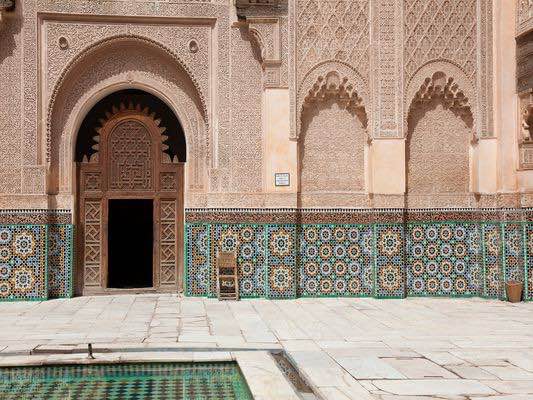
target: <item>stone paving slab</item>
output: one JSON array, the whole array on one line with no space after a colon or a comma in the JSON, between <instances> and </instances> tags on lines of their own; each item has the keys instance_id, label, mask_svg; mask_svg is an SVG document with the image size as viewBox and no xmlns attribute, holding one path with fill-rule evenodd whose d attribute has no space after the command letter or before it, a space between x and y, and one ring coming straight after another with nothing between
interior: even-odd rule
<instances>
[{"instance_id":1,"label":"stone paving slab","mask_svg":"<svg viewBox=\"0 0 533 400\"><path fill-rule=\"evenodd\" d=\"M423 400L434 399L461 400L516 400L533 399L533 303L511 304L493 300L412 298L401 300L334 298L283 300L246 300L239 302L219 302L215 299L181 298L176 295L127 295L83 297L42 302L0 303L0 365L26 362L31 351L37 352L31 358L40 362L66 359L74 354L49 354L63 351L84 352L88 343L93 343L97 356L109 361L126 348L135 351L138 357L170 359L180 353L184 359L202 360L211 350L223 358L239 353L255 367L264 363L270 377L269 390L278 390L273 382L281 376L272 361L264 358L271 351L283 349L318 395L327 400ZM266 392L265 396L292 396L283 383L278 392ZM97 353L100 348L114 353Z\"/></svg>"}]
</instances>

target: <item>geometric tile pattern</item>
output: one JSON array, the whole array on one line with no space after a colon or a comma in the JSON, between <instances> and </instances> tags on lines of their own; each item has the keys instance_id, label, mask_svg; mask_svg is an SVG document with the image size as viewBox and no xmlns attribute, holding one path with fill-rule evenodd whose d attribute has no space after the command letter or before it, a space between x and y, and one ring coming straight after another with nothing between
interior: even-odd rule
<instances>
[{"instance_id":1,"label":"geometric tile pattern","mask_svg":"<svg viewBox=\"0 0 533 400\"><path fill-rule=\"evenodd\" d=\"M268 279L265 289L267 293L265 297L272 299L283 299L294 298L297 296L298 276L296 257L297 235L296 226L288 224L287 225L265 226L267 233L267 244L266 265L268 270L267 275Z\"/></svg>"},{"instance_id":2,"label":"geometric tile pattern","mask_svg":"<svg viewBox=\"0 0 533 400\"><path fill-rule=\"evenodd\" d=\"M74 229L72 225L56 224L48 225L48 298L69 298L73 296L73 264L74 256L73 252L74 246Z\"/></svg>"},{"instance_id":3,"label":"geometric tile pattern","mask_svg":"<svg viewBox=\"0 0 533 400\"><path fill-rule=\"evenodd\" d=\"M88 400L92 399L125 400L141 399L168 400L172 399L195 400L216 400L220 399L249 400L253 399L249 388L236 363L226 362L222 363L158 363L54 366L4 368L0 369L0 393L7 399L49 399L53 400L68 399Z\"/></svg>"},{"instance_id":4,"label":"geometric tile pattern","mask_svg":"<svg viewBox=\"0 0 533 400\"><path fill-rule=\"evenodd\" d=\"M483 271L484 283L484 287L483 296L490 298L504 298L505 294L504 285L504 278L502 264L503 249L502 248L502 236L501 225L498 223L491 223L489 224L482 224Z\"/></svg>"},{"instance_id":5,"label":"geometric tile pattern","mask_svg":"<svg viewBox=\"0 0 533 400\"><path fill-rule=\"evenodd\" d=\"M507 223L502 226L503 232L504 254L503 258L504 262L504 267L505 281L518 281L523 282L524 276L524 228L521 223Z\"/></svg>"},{"instance_id":6,"label":"geometric tile pattern","mask_svg":"<svg viewBox=\"0 0 533 400\"><path fill-rule=\"evenodd\" d=\"M47 287L47 229L45 225L0 225L0 300L43 300L48 298Z\"/></svg>"},{"instance_id":7,"label":"geometric tile pattern","mask_svg":"<svg viewBox=\"0 0 533 400\"><path fill-rule=\"evenodd\" d=\"M405 297L405 286L406 276L404 256L404 229L403 225L391 225L374 225L374 232L375 254L375 287L374 296L378 298L401 298Z\"/></svg>"},{"instance_id":8,"label":"geometric tile pattern","mask_svg":"<svg viewBox=\"0 0 533 400\"><path fill-rule=\"evenodd\" d=\"M187 224L185 230L186 246L185 244L186 261L185 282L186 292L188 296L208 296L211 294L210 287L210 273L211 268L210 257L210 235L211 225L207 224Z\"/></svg>"},{"instance_id":9,"label":"geometric tile pattern","mask_svg":"<svg viewBox=\"0 0 533 400\"><path fill-rule=\"evenodd\" d=\"M315 297L322 296L371 296L373 292L373 237L372 226L358 225L302 225L300 233L300 276L299 295Z\"/></svg>"},{"instance_id":10,"label":"geometric tile pattern","mask_svg":"<svg viewBox=\"0 0 533 400\"><path fill-rule=\"evenodd\" d=\"M524 297L528 300L533 300L533 224L526 224L525 245L525 278L525 295Z\"/></svg>"},{"instance_id":11,"label":"geometric tile pattern","mask_svg":"<svg viewBox=\"0 0 533 400\"><path fill-rule=\"evenodd\" d=\"M446 223L438 224L432 223L430 224L409 224L407 228L407 284L409 296L470 296L479 295L482 287L482 273L479 261L479 224L458 223Z\"/></svg>"},{"instance_id":12,"label":"geometric tile pattern","mask_svg":"<svg viewBox=\"0 0 533 400\"><path fill-rule=\"evenodd\" d=\"M451 297L480 296L505 299L505 282L511 279L525 280L525 298L533 300L533 222L516 222L452 221L441 220L430 222L344 224L308 223L188 223L186 229L187 248L186 273L187 296L216 296L215 261L217 252L221 250L236 252L242 297L288 298L301 297L351 297L402 298L408 296L442 296Z\"/></svg>"}]
</instances>

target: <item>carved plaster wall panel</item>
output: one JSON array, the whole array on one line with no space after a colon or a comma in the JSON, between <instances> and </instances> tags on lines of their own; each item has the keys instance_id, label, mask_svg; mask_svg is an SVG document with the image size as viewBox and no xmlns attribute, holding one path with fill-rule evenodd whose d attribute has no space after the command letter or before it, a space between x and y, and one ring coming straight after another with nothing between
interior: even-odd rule
<instances>
[{"instance_id":1,"label":"carved plaster wall panel","mask_svg":"<svg viewBox=\"0 0 533 400\"><path fill-rule=\"evenodd\" d=\"M468 115L461 114L461 110L451 108L438 98L434 98L417 105L412 111L409 120L409 125L407 146L407 189L409 194L428 195L458 193L467 193L469 189L469 141L470 131Z\"/></svg>"},{"instance_id":2,"label":"carved plaster wall panel","mask_svg":"<svg viewBox=\"0 0 533 400\"><path fill-rule=\"evenodd\" d=\"M259 48L255 45L254 40L250 32L242 27L232 27L231 46L231 125L232 129L231 134L220 138L221 145L220 156L221 164L227 165L223 175L223 191L232 192L261 192L263 187L262 180L263 149L262 116L262 103L263 89L261 85L262 75L262 58Z\"/></svg>"},{"instance_id":3,"label":"carved plaster wall panel","mask_svg":"<svg viewBox=\"0 0 533 400\"><path fill-rule=\"evenodd\" d=\"M403 74L403 0L379 0L371 2L372 10L372 34L371 41L372 59L371 57L373 91L372 95L373 137L404 137L403 110L403 89L404 85Z\"/></svg>"},{"instance_id":4,"label":"carved plaster wall panel","mask_svg":"<svg viewBox=\"0 0 533 400\"><path fill-rule=\"evenodd\" d=\"M291 66L292 71L293 89L291 96L292 117L291 122L291 137L297 139L301 132L301 120L304 98L320 76L324 78L330 72L336 71L350 80L363 98L366 104L371 104L368 100L369 74L370 20L369 22L370 8L368 0L355 0L351 1L339 0L326 1L312 0L293 0L291 4L290 14L291 22L294 32L291 40L294 59Z\"/></svg>"},{"instance_id":5,"label":"carved plaster wall panel","mask_svg":"<svg viewBox=\"0 0 533 400\"><path fill-rule=\"evenodd\" d=\"M23 92L22 75L21 66L23 59L22 45L23 41L23 25L20 19L20 10L17 10L17 15L4 16L5 20L0 23L0 86L1 90L0 103L0 193L21 193L21 168L22 162L21 135L23 123L21 118L22 112L22 105L20 100Z\"/></svg>"},{"instance_id":6,"label":"carved plaster wall panel","mask_svg":"<svg viewBox=\"0 0 533 400\"><path fill-rule=\"evenodd\" d=\"M159 24L127 23L112 23L95 20L88 20L84 23L56 21L45 19L43 23L43 48L46 48L45 61L45 74L42 78L46 83L44 96L45 104L50 103L58 88L58 82L79 56L99 45L105 43L106 39L121 36L133 36L158 45L181 63L197 87L205 114L209 106L208 86L209 80L209 50L212 22L206 21L200 21L195 24L185 21L174 20L163 25ZM194 40L199 44L196 52L191 52L189 45L190 40Z\"/></svg>"},{"instance_id":7,"label":"carved plaster wall panel","mask_svg":"<svg viewBox=\"0 0 533 400\"><path fill-rule=\"evenodd\" d=\"M404 0L404 72L405 86L407 91L404 102L404 108L406 116L412 100L410 91L416 86L412 80L424 79L420 76L428 74L420 71L431 64L437 65L436 69L457 80L465 78L469 81L468 86L474 88L470 98L470 102L474 116L476 135L480 137L493 137L492 118L492 2L488 0L442 0L437 1L415 0Z\"/></svg>"},{"instance_id":8,"label":"carved plaster wall panel","mask_svg":"<svg viewBox=\"0 0 533 400\"><path fill-rule=\"evenodd\" d=\"M94 22L84 23L45 21L47 48L47 88L50 93L57 82L62 71L74 58L78 54L103 39L118 35L129 35L143 37L156 41L176 54L190 70L193 77L197 81L202 94L207 101L209 70L209 50L211 31L211 24L204 21L198 25L183 24L178 21L164 25L150 25L139 23L112 23ZM188 45L192 39L200 44L196 52L191 52ZM60 41L63 37L67 42L66 48L62 48Z\"/></svg>"},{"instance_id":9,"label":"carved plaster wall panel","mask_svg":"<svg viewBox=\"0 0 533 400\"><path fill-rule=\"evenodd\" d=\"M517 26L517 36L521 35L532 30L533 28L533 0L517 0L518 4L517 5L517 20L516 18Z\"/></svg>"},{"instance_id":10,"label":"carved plaster wall panel","mask_svg":"<svg viewBox=\"0 0 533 400\"><path fill-rule=\"evenodd\" d=\"M365 167L364 162L365 128L360 118L356 116L357 111L336 98L332 97L321 101L316 101L309 105L304 112L306 123L302 130L300 153L300 189L301 193L312 192L363 192L365 188ZM334 161L331 160L334 154Z\"/></svg>"},{"instance_id":11,"label":"carved plaster wall panel","mask_svg":"<svg viewBox=\"0 0 533 400\"><path fill-rule=\"evenodd\" d=\"M37 121L42 120L44 111L36 108L40 101L45 109L43 98L37 100L37 79L42 79L38 71L44 70L37 64L37 51L46 54L47 49L41 45L36 48L38 23L30 23L38 20L38 12L41 19L45 19L52 12L58 23L72 21L83 25L90 21L106 21L102 25L116 26L122 24L128 25L129 33L139 28L143 31L151 31L154 40L167 48L177 45L176 36L167 29L165 25L174 26L177 19L192 29L202 29L209 24L209 39L207 45L202 44L202 38L194 39L200 44L197 53L183 53L183 59L196 57L198 61L191 69L191 75L196 74L202 77L201 84L208 88L207 92L202 94L209 103L209 114L217 113L217 126L209 126L213 140L206 145L205 151L213 155L205 164L204 172L218 163L217 156L218 137L230 131L229 106L228 96L229 86L229 12L231 6L227 0L197 1L178 1L158 3L155 8L153 1L128 1L128 17L124 16L124 1L97 2L86 0L38 0L25 2L24 7L19 8L24 14L24 21L31 21L22 25L24 45L16 48L24 48L23 78L24 92L24 117L19 119L25 124L23 132L25 145L22 150L25 163L29 166L46 162L46 126L37 127ZM71 37L64 36L67 42L65 46L56 42L57 49L68 54L73 42ZM217 61L214 67L203 61L202 49L206 50L210 58ZM48 89L46 82L42 82L43 96ZM194 129L202 129L202 121ZM216 45L207 51L211 44Z\"/></svg>"}]
</instances>

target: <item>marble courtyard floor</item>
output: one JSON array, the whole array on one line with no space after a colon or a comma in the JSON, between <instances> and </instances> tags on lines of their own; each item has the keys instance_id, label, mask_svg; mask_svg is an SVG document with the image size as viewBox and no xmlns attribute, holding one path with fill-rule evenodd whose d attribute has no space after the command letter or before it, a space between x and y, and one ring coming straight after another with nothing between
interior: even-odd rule
<instances>
[{"instance_id":1,"label":"marble courtyard floor","mask_svg":"<svg viewBox=\"0 0 533 400\"><path fill-rule=\"evenodd\" d=\"M108 359L114 353L98 353L98 349L120 352L138 350L138 356L163 358L168 354L202 360L202 354L241 354L243 362L265 365L265 351L283 349L318 395L324 399L342 400L347 399L417 400L428 399L463 399L520 400L533 399L533 303L511 304L499 301L478 299L443 299L411 298L402 300L352 299L303 299L284 301L260 300L245 300L238 302L219 302L213 299L181 298L174 295L120 295L34 302L0 303L0 365L22 364L35 359L42 361L72 358L73 354L50 354L85 348L87 343L94 343L97 359ZM293 395L280 392L257 397L267 399L295 399Z\"/></svg>"}]
</instances>

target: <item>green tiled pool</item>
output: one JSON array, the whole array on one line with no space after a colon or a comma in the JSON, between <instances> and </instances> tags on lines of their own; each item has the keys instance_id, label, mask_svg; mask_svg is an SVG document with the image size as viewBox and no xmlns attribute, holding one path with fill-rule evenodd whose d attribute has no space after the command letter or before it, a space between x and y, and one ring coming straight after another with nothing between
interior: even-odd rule
<instances>
[{"instance_id":1,"label":"green tiled pool","mask_svg":"<svg viewBox=\"0 0 533 400\"><path fill-rule=\"evenodd\" d=\"M178 399L189 400L253 400L252 396L244 378L237 364L233 362L218 362L214 363L136 363L114 364L70 365L53 366L0 368L0 399L32 399L63 400L67 399L90 400L106 399L135 400L145 399L164 400Z\"/></svg>"}]
</instances>

